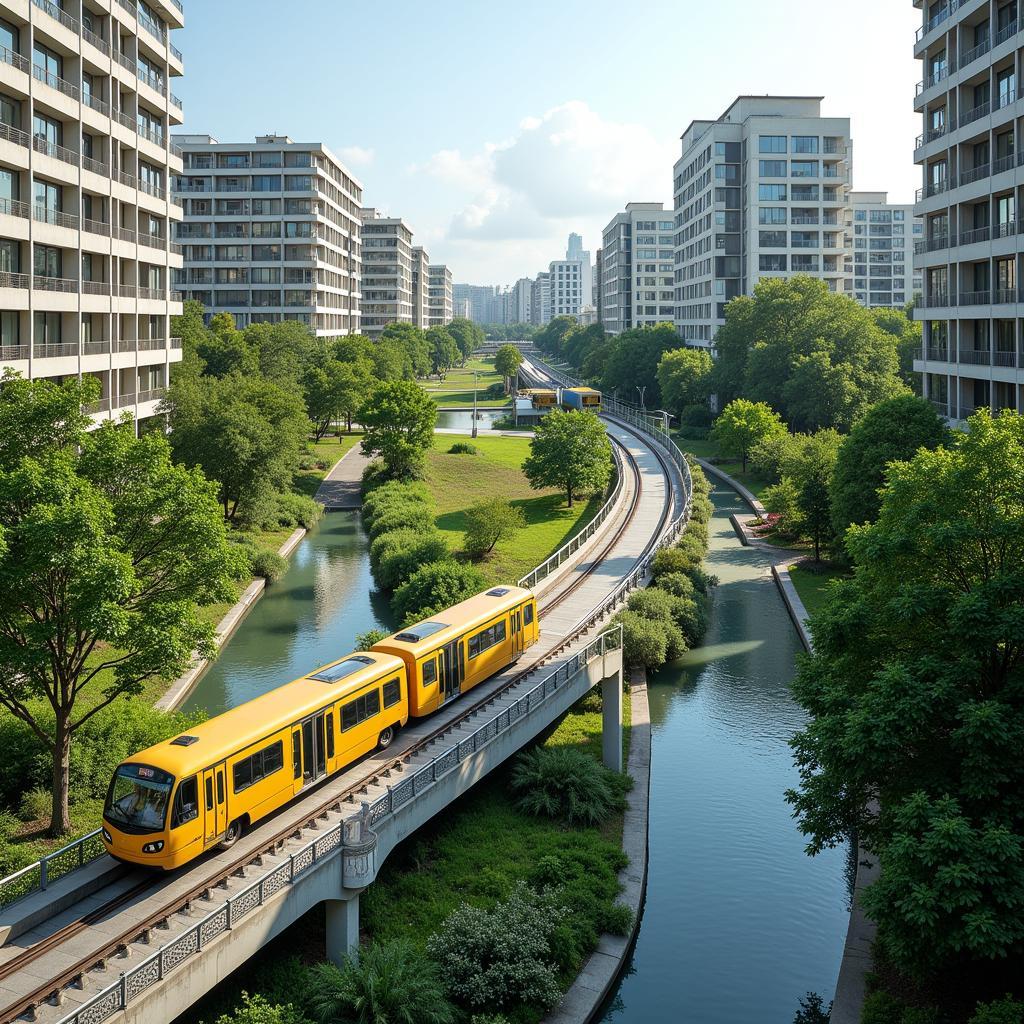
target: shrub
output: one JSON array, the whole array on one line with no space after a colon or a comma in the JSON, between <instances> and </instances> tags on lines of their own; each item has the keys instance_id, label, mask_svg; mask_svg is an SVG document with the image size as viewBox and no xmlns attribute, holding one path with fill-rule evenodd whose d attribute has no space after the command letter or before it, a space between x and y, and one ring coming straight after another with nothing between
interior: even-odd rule
<instances>
[{"instance_id":1,"label":"shrub","mask_svg":"<svg viewBox=\"0 0 1024 1024\"><path fill-rule=\"evenodd\" d=\"M560 996L552 944L555 931L568 914L553 890L537 892L519 881L507 897L488 910L464 904L448 916L438 932L428 939L427 952L435 961L444 966L446 986L451 997L468 1010L504 1010L522 1003L546 1009L553 1007Z\"/></svg>"},{"instance_id":2,"label":"shrub","mask_svg":"<svg viewBox=\"0 0 1024 1024\"><path fill-rule=\"evenodd\" d=\"M299 526L309 529L315 525L323 514L323 507L312 498L301 494L281 494L277 496L278 510L277 514L278 522L281 526Z\"/></svg>"},{"instance_id":3,"label":"shrub","mask_svg":"<svg viewBox=\"0 0 1024 1024\"><path fill-rule=\"evenodd\" d=\"M251 555L251 568L253 576L264 578L268 584L278 581L285 573L288 567L288 560L272 549L266 548L258 550Z\"/></svg>"},{"instance_id":4,"label":"shrub","mask_svg":"<svg viewBox=\"0 0 1024 1024\"><path fill-rule=\"evenodd\" d=\"M430 499L429 493L422 483L412 482L386 481L377 486L368 494L364 498L362 508L364 515L371 516L383 505L396 499L405 500L416 500L428 503Z\"/></svg>"},{"instance_id":5,"label":"shrub","mask_svg":"<svg viewBox=\"0 0 1024 1024\"><path fill-rule=\"evenodd\" d=\"M403 528L426 531L435 525L435 513L433 509L421 503L410 503L403 506L390 507L373 518L369 528L369 533L371 540L384 533Z\"/></svg>"},{"instance_id":6,"label":"shrub","mask_svg":"<svg viewBox=\"0 0 1024 1024\"><path fill-rule=\"evenodd\" d=\"M354 641L357 650L362 651L368 651L377 643L385 639L390 635L386 630L376 628L357 634Z\"/></svg>"},{"instance_id":7,"label":"shrub","mask_svg":"<svg viewBox=\"0 0 1024 1024\"><path fill-rule=\"evenodd\" d=\"M308 1002L313 1018L325 1024L344 1021L348 1024L455 1024L455 1012L445 994L438 967L409 941L398 941L390 943L374 943L360 949L358 955L347 955L341 967L330 964L318 964L311 969Z\"/></svg>"},{"instance_id":8,"label":"shrub","mask_svg":"<svg viewBox=\"0 0 1024 1024\"><path fill-rule=\"evenodd\" d=\"M762 503L769 514L775 517L776 528L783 534L796 535L800 532L802 521L799 505L799 491L793 480L786 476L780 482L765 489L762 495Z\"/></svg>"},{"instance_id":9,"label":"shrub","mask_svg":"<svg viewBox=\"0 0 1024 1024\"><path fill-rule=\"evenodd\" d=\"M397 510L403 510L411 508L430 508L430 503L424 498L413 492L406 494L387 491L385 492L374 492L370 499L364 502L362 509L363 517L369 528L381 515L387 515Z\"/></svg>"},{"instance_id":10,"label":"shrub","mask_svg":"<svg viewBox=\"0 0 1024 1024\"><path fill-rule=\"evenodd\" d=\"M416 543L419 539L435 532L435 528L432 524L424 529L401 528L382 533L371 542L369 550L371 571L376 575L383 560L396 552L402 551Z\"/></svg>"},{"instance_id":11,"label":"shrub","mask_svg":"<svg viewBox=\"0 0 1024 1024\"><path fill-rule=\"evenodd\" d=\"M478 448L472 444L467 442L455 442L448 450L448 454L462 454L473 455L478 453Z\"/></svg>"},{"instance_id":12,"label":"shrub","mask_svg":"<svg viewBox=\"0 0 1024 1024\"><path fill-rule=\"evenodd\" d=\"M652 587L646 590L638 590L630 596L627 606L629 611L640 615L657 624L663 630L666 641L666 660L674 660L682 655L688 648L687 642L677 621L674 607L675 601L672 596L656 587Z\"/></svg>"},{"instance_id":13,"label":"shrub","mask_svg":"<svg viewBox=\"0 0 1024 1024\"><path fill-rule=\"evenodd\" d=\"M632 927L634 919L633 911L628 906L618 903L612 903L602 908L598 916L597 924L601 931L614 935L621 936L628 935Z\"/></svg>"},{"instance_id":14,"label":"shrub","mask_svg":"<svg viewBox=\"0 0 1024 1024\"><path fill-rule=\"evenodd\" d=\"M510 777L510 787L517 796L516 806L527 814L563 819L571 824L596 825L606 820L616 808L621 807L621 792L617 793L613 779L615 775L586 753L571 747L536 747L518 755Z\"/></svg>"},{"instance_id":15,"label":"shrub","mask_svg":"<svg viewBox=\"0 0 1024 1024\"><path fill-rule=\"evenodd\" d=\"M487 388L486 395L490 398L502 398L505 394L504 385L500 382L494 382Z\"/></svg>"},{"instance_id":16,"label":"shrub","mask_svg":"<svg viewBox=\"0 0 1024 1024\"><path fill-rule=\"evenodd\" d=\"M1001 1000L977 1005L975 1012L969 1020L968 1024L1020 1024L1024 1019L1024 1002L1018 1001L1007 995Z\"/></svg>"},{"instance_id":17,"label":"shrub","mask_svg":"<svg viewBox=\"0 0 1024 1024\"><path fill-rule=\"evenodd\" d=\"M392 590L398 587L424 566L451 558L450 550L443 536L438 531L416 534L416 539L407 546L400 549L390 551L381 557L375 578L380 588Z\"/></svg>"},{"instance_id":18,"label":"shrub","mask_svg":"<svg viewBox=\"0 0 1024 1024\"><path fill-rule=\"evenodd\" d=\"M694 598L696 591L693 581L688 575L680 572L666 573L658 578L656 586L676 598Z\"/></svg>"},{"instance_id":19,"label":"shrub","mask_svg":"<svg viewBox=\"0 0 1024 1024\"><path fill-rule=\"evenodd\" d=\"M220 1015L215 1024L308 1024L308 1019L290 1003L284 1005L270 1003L264 996L257 994L251 996L243 990L242 994L242 1003L233 1013Z\"/></svg>"},{"instance_id":20,"label":"shrub","mask_svg":"<svg viewBox=\"0 0 1024 1024\"><path fill-rule=\"evenodd\" d=\"M499 498L493 498L475 504L466 511L465 549L472 557L480 558L491 551L499 540L512 536L526 525L524 509Z\"/></svg>"},{"instance_id":21,"label":"shrub","mask_svg":"<svg viewBox=\"0 0 1024 1024\"><path fill-rule=\"evenodd\" d=\"M902 1024L903 1013L906 1008L905 1004L885 991L877 991L867 996L863 1004L861 1015L861 1024Z\"/></svg>"},{"instance_id":22,"label":"shrub","mask_svg":"<svg viewBox=\"0 0 1024 1024\"><path fill-rule=\"evenodd\" d=\"M706 403L697 403L685 406L680 412L680 422L682 426L702 428L710 428L714 421L715 415Z\"/></svg>"},{"instance_id":23,"label":"shrub","mask_svg":"<svg viewBox=\"0 0 1024 1024\"><path fill-rule=\"evenodd\" d=\"M831 1003L826 1007L822 998L817 992L809 992L799 1000L799 1008L794 1018L793 1024L828 1024L831 1011Z\"/></svg>"},{"instance_id":24,"label":"shrub","mask_svg":"<svg viewBox=\"0 0 1024 1024\"><path fill-rule=\"evenodd\" d=\"M472 566L462 564L449 559L421 567L395 591L392 605L397 618L404 624L410 624L439 610L445 609L483 590L485 581L479 570Z\"/></svg>"},{"instance_id":25,"label":"shrub","mask_svg":"<svg viewBox=\"0 0 1024 1024\"><path fill-rule=\"evenodd\" d=\"M646 618L638 613L626 610L618 613L613 621L621 624L623 628L623 655L626 665L653 668L661 667L666 661L668 638L662 624Z\"/></svg>"},{"instance_id":26,"label":"shrub","mask_svg":"<svg viewBox=\"0 0 1024 1024\"><path fill-rule=\"evenodd\" d=\"M19 814L23 822L34 822L43 819L49 820L49 816L52 808L52 795L48 790L42 787L35 787L26 791L23 796L19 808Z\"/></svg>"}]
</instances>

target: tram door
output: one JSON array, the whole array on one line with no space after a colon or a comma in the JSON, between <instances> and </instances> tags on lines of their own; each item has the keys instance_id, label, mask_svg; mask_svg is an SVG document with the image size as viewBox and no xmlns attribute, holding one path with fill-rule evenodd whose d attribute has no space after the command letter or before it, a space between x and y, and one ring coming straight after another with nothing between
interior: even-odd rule
<instances>
[{"instance_id":1,"label":"tram door","mask_svg":"<svg viewBox=\"0 0 1024 1024\"><path fill-rule=\"evenodd\" d=\"M215 841L226 831L227 824L226 797L223 779L223 765L216 768L206 769L203 773L204 840L207 845ZM220 777L219 784L217 778L218 773Z\"/></svg>"},{"instance_id":2,"label":"tram door","mask_svg":"<svg viewBox=\"0 0 1024 1024\"><path fill-rule=\"evenodd\" d=\"M510 624L512 636L512 659L515 660L523 653L524 646L523 633L523 610L520 608L513 611L510 616Z\"/></svg>"},{"instance_id":3,"label":"tram door","mask_svg":"<svg viewBox=\"0 0 1024 1024\"><path fill-rule=\"evenodd\" d=\"M464 675L464 656L462 652L462 644L458 641L453 641L442 648L441 666L442 703L461 693L461 685Z\"/></svg>"},{"instance_id":4,"label":"tram door","mask_svg":"<svg viewBox=\"0 0 1024 1024\"><path fill-rule=\"evenodd\" d=\"M326 771L325 722L325 714L322 712L307 719L302 722L303 783L306 785L322 777Z\"/></svg>"}]
</instances>

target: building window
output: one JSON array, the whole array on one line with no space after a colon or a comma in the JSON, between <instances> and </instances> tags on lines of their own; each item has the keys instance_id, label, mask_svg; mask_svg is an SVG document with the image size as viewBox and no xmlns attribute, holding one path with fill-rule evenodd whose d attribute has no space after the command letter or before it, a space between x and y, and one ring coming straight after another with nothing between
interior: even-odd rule
<instances>
[{"instance_id":1,"label":"building window","mask_svg":"<svg viewBox=\"0 0 1024 1024\"><path fill-rule=\"evenodd\" d=\"M817 154L819 151L819 138L815 136L795 136L793 139L793 154Z\"/></svg>"},{"instance_id":2,"label":"building window","mask_svg":"<svg viewBox=\"0 0 1024 1024\"><path fill-rule=\"evenodd\" d=\"M759 223L764 225L787 224L787 212L786 208L762 207L759 210Z\"/></svg>"},{"instance_id":3,"label":"building window","mask_svg":"<svg viewBox=\"0 0 1024 1024\"><path fill-rule=\"evenodd\" d=\"M787 200L787 186L784 184L760 184L758 196L760 202L775 202L779 201L784 202Z\"/></svg>"},{"instance_id":4,"label":"building window","mask_svg":"<svg viewBox=\"0 0 1024 1024\"><path fill-rule=\"evenodd\" d=\"M791 177L805 177L816 178L819 174L819 165L818 161L801 161L795 160L791 162Z\"/></svg>"},{"instance_id":5,"label":"building window","mask_svg":"<svg viewBox=\"0 0 1024 1024\"><path fill-rule=\"evenodd\" d=\"M765 136L763 135L759 137L759 152L763 154L778 154L787 152L787 141L786 136Z\"/></svg>"},{"instance_id":6,"label":"building window","mask_svg":"<svg viewBox=\"0 0 1024 1024\"><path fill-rule=\"evenodd\" d=\"M763 178L782 178L787 177L787 161L783 160L759 160L759 176Z\"/></svg>"}]
</instances>

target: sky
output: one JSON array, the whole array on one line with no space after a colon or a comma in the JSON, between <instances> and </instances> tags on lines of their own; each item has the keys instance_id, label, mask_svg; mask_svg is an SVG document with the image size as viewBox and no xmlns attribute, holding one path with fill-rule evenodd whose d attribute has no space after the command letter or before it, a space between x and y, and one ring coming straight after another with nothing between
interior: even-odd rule
<instances>
[{"instance_id":1,"label":"sky","mask_svg":"<svg viewBox=\"0 0 1024 1024\"><path fill-rule=\"evenodd\" d=\"M210 134L222 142L250 141L258 134L282 133L297 141L325 143L363 185L363 203L404 218L434 263L448 263L457 283L512 284L563 257L569 231L579 231L591 253L599 247L602 228L628 201L672 201L672 167L680 152L679 137L691 120L716 118L741 94L821 95L823 115L852 118L853 184L857 190L887 190L893 202L911 202L918 177L911 155L920 124L913 111L914 85L921 71L911 52L920 14L909 0L719 0L711 4L698 0L399 0L185 0L186 27L173 36L185 59L185 77L172 85L185 104L183 132Z\"/></svg>"}]
</instances>

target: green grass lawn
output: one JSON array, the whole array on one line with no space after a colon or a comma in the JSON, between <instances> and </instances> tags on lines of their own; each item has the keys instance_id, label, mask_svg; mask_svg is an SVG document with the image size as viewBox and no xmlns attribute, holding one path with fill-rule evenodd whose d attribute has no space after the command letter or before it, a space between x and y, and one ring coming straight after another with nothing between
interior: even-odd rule
<instances>
[{"instance_id":1,"label":"green grass lawn","mask_svg":"<svg viewBox=\"0 0 1024 1024\"><path fill-rule=\"evenodd\" d=\"M503 377L494 370L494 356L470 358L464 367L455 367L448 371L440 381L437 377L430 377L423 380L422 385L427 391L442 390L455 390L472 387L474 382L474 373L476 373L478 387L482 390L496 382L502 382Z\"/></svg>"},{"instance_id":2,"label":"green grass lawn","mask_svg":"<svg viewBox=\"0 0 1024 1024\"><path fill-rule=\"evenodd\" d=\"M742 484L758 498L762 496L764 490L771 485L771 481L765 479L748 470L744 473L741 461L734 461L720 453L717 443L711 440L691 440L680 437L677 433L674 438L680 449L697 457L707 460Z\"/></svg>"},{"instance_id":3,"label":"green grass lawn","mask_svg":"<svg viewBox=\"0 0 1024 1024\"><path fill-rule=\"evenodd\" d=\"M826 563L817 568L812 562L802 562L790 567L790 577L809 614L812 615L823 605L828 594L831 583L836 580L847 578L849 574L833 568Z\"/></svg>"},{"instance_id":4,"label":"green grass lawn","mask_svg":"<svg viewBox=\"0 0 1024 1024\"><path fill-rule=\"evenodd\" d=\"M440 409L455 407L472 407L474 403L474 395L473 390L467 391L431 392L430 395ZM485 393L483 388L477 394L477 408L491 408L508 406L510 402L509 397L493 398L484 397Z\"/></svg>"},{"instance_id":5,"label":"green grass lawn","mask_svg":"<svg viewBox=\"0 0 1024 1024\"><path fill-rule=\"evenodd\" d=\"M478 564L490 583L505 583L519 579L564 544L590 521L603 502L601 494L577 501L572 509L566 509L564 495L554 490L533 491L520 468L529 451L529 437L479 437L471 442L479 451L474 455L449 455L448 450L456 440L452 435L435 435L433 448L426 455L426 482L433 495L438 511L437 525L447 536L454 551L462 550L466 508L486 498L501 497L524 509L527 526L514 537L499 543L493 552Z\"/></svg>"}]
</instances>

